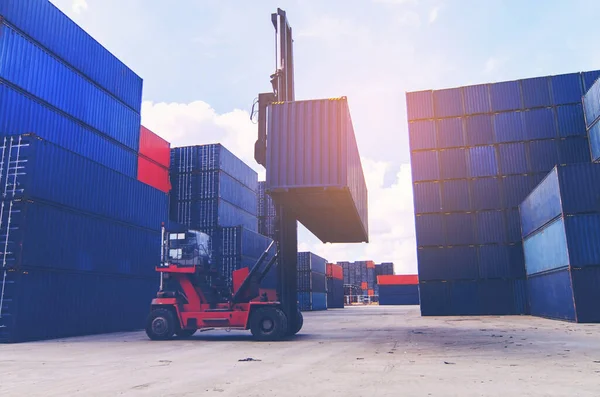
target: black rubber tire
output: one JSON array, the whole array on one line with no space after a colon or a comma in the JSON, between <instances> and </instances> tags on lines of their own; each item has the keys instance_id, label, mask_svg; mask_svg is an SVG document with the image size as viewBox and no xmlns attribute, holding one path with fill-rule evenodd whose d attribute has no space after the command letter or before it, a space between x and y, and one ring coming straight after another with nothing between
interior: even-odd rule
<instances>
[{"instance_id":1,"label":"black rubber tire","mask_svg":"<svg viewBox=\"0 0 600 397\"><path fill-rule=\"evenodd\" d=\"M252 313L250 321L250 330L255 339L261 341L277 341L282 339L287 335L288 323L287 318L283 312L283 311L275 307L266 307L264 308L259 308Z\"/></svg>"},{"instance_id":2,"label":"black rubber tire","mask_svg":"<svg viewBox=\"0 0 600 397\"><path fill-rule=\"evenodd\" d=\"M175 335L180 338L188 338L192 336L196 333L197 330L195 329L180 329L175 332Z\"/></svg>"},{"instance_id":3,"label":"black rubber tire","mask_svg":"<svg viewBox=\"0 0 600 397\"><path fill-rule=\"evenodd\" d=\"M152 340L167 340L172 338L176 329L176 320L172 310L164 308L159 308L152 310L147 319L146 328L146 335Z\"/></svg>"},{"instance_id":4,"label":"black rubber tire","mask_svg":"<svg viewBox=\"0 0 600 397\"><path fill-rule=\"evenodd\" d=\"M303 326L303 317L302 313L299 308L298 308L296 316L296 326L294 330L289 329L287 335L290 336L296 335L302 328Z\"/></svg>"}]
</instances>

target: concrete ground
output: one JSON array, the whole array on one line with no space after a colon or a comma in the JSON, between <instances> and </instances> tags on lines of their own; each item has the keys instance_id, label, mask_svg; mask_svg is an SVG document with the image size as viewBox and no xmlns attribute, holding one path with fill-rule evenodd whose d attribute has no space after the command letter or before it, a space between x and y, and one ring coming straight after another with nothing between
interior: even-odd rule
<instances>
[{"instance_id":1,"label":"concrete ground","mask_svg":"<svg viewBox=\"0 0 600 397\"><path fill-rule=\"evenodd\" d=\"M0 345L0 396L110 396L121 395L144 396L378 396L600 396L600 325L580 325L528 317L475 317L421 318L417 307L384 307L370 306L305 314L305 326L296 340L274 343L258 343L251 340L249 332L203 332L188 340L150 342L143 331L12 345Z\"/></svg>"}]
</instances>

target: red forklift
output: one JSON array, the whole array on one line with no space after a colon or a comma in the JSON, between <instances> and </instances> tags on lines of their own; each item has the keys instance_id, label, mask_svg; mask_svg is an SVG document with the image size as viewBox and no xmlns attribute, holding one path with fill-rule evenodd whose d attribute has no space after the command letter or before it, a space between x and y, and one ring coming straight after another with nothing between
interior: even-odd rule
<instances>
[{"instance_id":1,"label":"red forklift","mask_svg":"<svg viewBox=\"0 0 600 397\"><path fill-rule=\"evenodd\" d=\"M232 279L233 288L229 288L222 275L211 266L207 246L208 236L198 231L189 230L184 233L167 233L163 227L162 262L156 269L160 275L160 290L151 304L151 311L146 324L146 333L151 340L167 340L176 335L180 337L190 337L198 330L221 328L231 330L250 330L255 339L262 341L276 341L295 334L301 330L303 319L300 309L296 308L295 321L291 325L279 301L269 301L266 296L260 296L259 291L260 284L278 258L274 241L268 246L252 269L244 268L234 271Z\"/></svg>"},{"instance_id":2,"label":"red forklift","mask_svg":"<svg viewBox=\"0 0 600 397\"><path fill-rule=\"evenodd\" d=\"M234 271L230 289L220 281L218 274L203 263L198 252L201 233L193 231L183 233L163 232L163 258L160 266L155 269L160 273L161 285L156 298L152 301L151 312L147 320L146 331L149 337L154 340L170 339L175 335L182 337L191 336L199 329L212 328L250 330L256 339L273 341L294 335L300 331L303 324L303 317L297 305L297 217L292 210L281 203L275 202L276 214L276 233L275 240L262 255L251 270L245 268ZM258 114L258 138L255 144L254 157L259 164L266 166L267 128L267 108L272 102L295 101L292 31L288 23L285 11L279 9L270 16L275 29L277 46L277 71L269 77L273 92L259 94L257 102L253 106L251 118ZM259 296L259 284L276 261L278 278L277 301L271 301L265 296Z\"/></svg>"}]
</instances>

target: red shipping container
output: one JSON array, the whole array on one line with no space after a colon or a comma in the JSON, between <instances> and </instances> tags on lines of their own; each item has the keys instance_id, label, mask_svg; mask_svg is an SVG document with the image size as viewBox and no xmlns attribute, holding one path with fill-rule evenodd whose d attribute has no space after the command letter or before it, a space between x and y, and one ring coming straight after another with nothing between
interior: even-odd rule
<instances>
[{"instance_id":1,"label":"red shipping container","mask_svg":"<svg viewBox=\"0 0 600 397\"><path fill-rule=\"evenodd\" d=\"M419 284L418 275L377 275L377 281L378 285L414 285Z\"/></svg>"},{"instance_id":2,"label":"red shipping container","mask_svg":"<svg viewBox=\"0 0 600 397\"><path fill-rule=\"evenodd\" d=\"M143 126L141 126L140 132L139 153L151 160L167 168L170 166L170 143Z\"/></svg>"},{"instance_id":3,"label":"red shipping container","mask_svg":"<svg viewBox=\"0 0 600 397\"><path fill-rule=\"evenodd\" d=\"M150 160L142 156L138 156L138 180L151 186L166 193L170 192L171 186L169 176L169 169L161 166Z\"/></svg>"},{"instance_id":4,"label":"red shipping container","mask_svg":"<svg viewBox=\"0 0 600 397\"><path fill-rule=\"evenodd\" d=\"M374 291L373 289L369 289L368 292L368 296L374 296Z\"/></svg>"},{"instance_id":5,"label":"red shipping container","mask_svg":"<svg viewBox=\"0 0 600 397\"><path fill-rule=\"evenodd\" d=\"M367 261L367 268L375 268L375 263L372 261Z\"/></svg>"},{"instance_id":6,"label":"red shipping container","mask_svg":"<svg viewBox=\"0 0 600 397\"><path fill-rule=\"evenodd\" d=\"M342 266L335 264L331 263L327 263L327 277L330 278L341 280L343 280L343 270Z\"/></svg>"},{"instance_id":7,"label":"red shipping container","mask_svg":"<svg viewBox=\"0 0 600 397\"><path fill-rule=\"evenodd\" d=\"M362 282L361 285L361 289L366 290L368 289L368 283L366 282Z\"/></svg>"}]
</instances>

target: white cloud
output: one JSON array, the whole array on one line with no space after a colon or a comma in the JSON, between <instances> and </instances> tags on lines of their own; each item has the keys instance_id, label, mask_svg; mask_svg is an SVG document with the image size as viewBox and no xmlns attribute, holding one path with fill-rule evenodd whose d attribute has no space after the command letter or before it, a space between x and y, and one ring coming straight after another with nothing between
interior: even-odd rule
<instances>
[{"instance_id":1,"label":"white cloud","mask_svg":"<svg viewBox=\"0 0 600 397\"><path fill-rule=\"evenodd\" d=\"M299 236L299 251L313 251L331 261L355 260L394 261L397 273L417 273L411 174L410 164L403 164L397 172L395 182L390 186L384 186L385 175L391 171L390 163L363 158L362 162L369 193L369 218L370 244L323 244L301 226ZM210 105L202 101L196 101L188 104L174 103L156 103L145 101L142 107L142 121L144 125L176 146L203 144L220 142L235 154L259 172L259 178L264 179L264 169L253 160L253 150L256 137L256 125L250 121L248 111L236 110L222 114L217 113Z\"/></svg>"},{"instance_id":2,"label":"white cloud","mask_svg":"<svg viewBox=\"0 0 600 397\"><path fill-rule=\"evenodd\" d=\"M257 126L250 121L249 112L237 109L227 113L219 114L208 104L202 101L196 101L188 104L176 103L156 103L149 101L144 101L142 105L142 124L171 143L172 147L216 143L221 143L258 172L260 179L264 178L264 169L254 161L254 146L257 136Z\"/></svg>"},{"instance_id":3,"label":"white cloud","mask_svg":"<svg viewBox=\"0 0 600 397\"><path fill-rule=\"evenodd\" d=\"M399 15L396 19L399 25L402 26L412 27L417 28L421 26L421 19L418 13L417 13L413 11L408 11Z\"/></svg>"},{"instance_id":4,"label":"white cloud","mask_svg":"<svg viewBox=\"0 0 600 397\"><path fill-rule=\"evenodd\" d=\"M437 7L432 8L429 14L429 23L432 24L438 19L439 14L441 7L439 6L435 6Z\"/></svg>"},{"instance_id":5,"label":"white cloud","mask_svg":"<svg viewBox=\"0 0 600 397\"><path fill-rule=\"evenodd\" d=\"M83 11L87 10L88 8L88 4L86 0L73 0L72 5L72 10L75 14L79 14Z\"/></svg>"}]
</instances>

